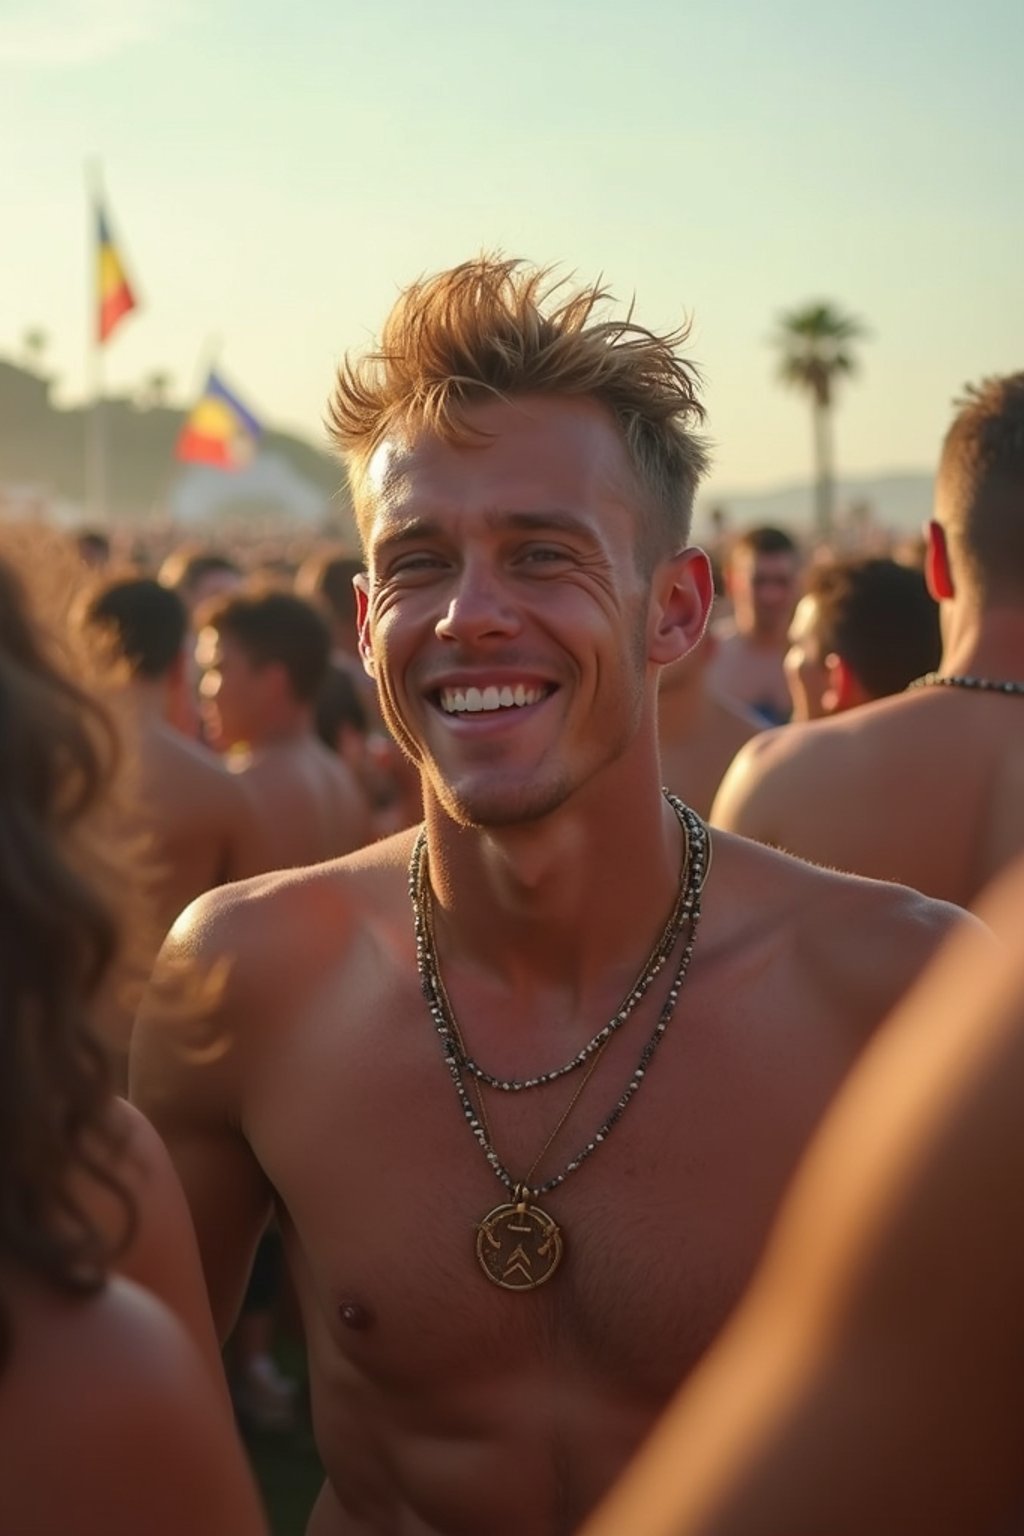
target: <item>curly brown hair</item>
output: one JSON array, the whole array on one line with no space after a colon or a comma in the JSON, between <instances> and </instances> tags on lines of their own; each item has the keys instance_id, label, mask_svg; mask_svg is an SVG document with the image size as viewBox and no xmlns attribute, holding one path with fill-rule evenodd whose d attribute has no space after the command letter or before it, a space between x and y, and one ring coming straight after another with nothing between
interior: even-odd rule
<instances>
[{"instance_id":1,"label":"curly brown hair","mask_svg":"<svg viewBox=\"0 0 1024 1536\"><path fill-rule=\"evenodd\" d=\"M114 873L102 816L118 761L118 734L104 707L69 675L46 628L36 621L24 584L11 563L0 554L0 1259L69 1292L89 1292L101 1284L116 1243L100 1231L81 1200L82 1179L106 1187L118 1197L124 1212L123 1240L129 1237L135 1212L113 1169L120 1149L110 1122L111 1082L107 1056L90 1023L90 1011L118 953L120 932L113 892ZM0 1364L10 1347L10 1322L0 1309Z\"/></svg>"},{"instance_id":2,"label":"curly brown hair","mask_svg":"<svg viewBox=\"0 0 1024 1536\"><path fill-rule=\"evenodd\" d=\"M649 527L643 530L660 549L682 547L688 539L695 489L709 462L707 445L697 432L704 419L698 368L678 352L690 332L685 322L676 332L661 336L632 321L632 308L622 318L602 319L599 314L611 295L599 282L572 293L550 271L499 256L482 256L410 285L399 298L385 324L379 347L359 359L344 359L327 414L328 429L347 466L357 519L363 516L365 470L377 446L395 426L413 424L454 442L472 439L463 416L465 408L490 396L505 399L526 394L595 399L607 408L620 429L639 486L649 504Z\"/></svg>"}]
</instances>

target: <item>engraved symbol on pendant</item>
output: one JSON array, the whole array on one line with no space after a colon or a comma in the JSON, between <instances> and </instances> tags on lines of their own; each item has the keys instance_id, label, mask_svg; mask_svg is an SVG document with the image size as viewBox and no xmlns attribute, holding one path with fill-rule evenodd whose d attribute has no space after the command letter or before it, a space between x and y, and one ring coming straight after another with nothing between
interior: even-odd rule
<instances>
[{"instance_id":1,"label":"engraved symbol on pendant","mask_svg":"<svg viewBox=\"0 0 1024 1536\"><path fill-rule=\"evenodd\" d=\"M500 1287L515 1290L534 1289L546 1282L556 1270L562 1257L563 1245L559 1226L544 1211L520 1198L516 1203L505 1203L494 1208L478 1225L476 1247L478 1259L487 1277Z\"/></svg>"}]
</instances>

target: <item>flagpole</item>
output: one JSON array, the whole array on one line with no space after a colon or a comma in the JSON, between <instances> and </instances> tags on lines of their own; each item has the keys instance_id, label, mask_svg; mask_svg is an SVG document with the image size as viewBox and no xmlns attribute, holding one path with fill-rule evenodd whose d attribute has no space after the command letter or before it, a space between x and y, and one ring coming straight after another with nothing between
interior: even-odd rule
<instances>
[{"instance_id":1,"label":"flagpole","mask_svg":"<svg viewBox=\"0 0 1024 1536\"><path fill-rule=\"evenodd\" d=\"M89 161L85 173L90 222L88 243L89 273L87 289L89 295L86 367L89 401L86 413L86 462L85 467L86 503L89 520L102 528L108 523L107 496L106 455L103 414L104 383L102 361L102 347L99 335L99 299L97 218L102 196L101 177L98 162Z\"/></svg>"}]
</instances>

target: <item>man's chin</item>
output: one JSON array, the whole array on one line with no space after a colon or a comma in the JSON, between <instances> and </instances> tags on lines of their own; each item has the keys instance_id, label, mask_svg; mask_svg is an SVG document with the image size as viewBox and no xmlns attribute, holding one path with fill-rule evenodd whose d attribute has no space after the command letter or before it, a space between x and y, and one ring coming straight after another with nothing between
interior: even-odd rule
<instances>
[{"instance_id":1,"label":"man's chin","mask_svg":"<svg viewBox=\"0 0 1024 1536\"><path fill-rule=\"evenodd\" d=\"M445 783L434 787L437 797L446 814L459 826L483 830L532 824L541 821L561 807L571 792L571 787L563 782L542 784L537 782L525 784L521 781L504 785L491 781L484 783L462 784Z\"/></svg>"}]
</instances>

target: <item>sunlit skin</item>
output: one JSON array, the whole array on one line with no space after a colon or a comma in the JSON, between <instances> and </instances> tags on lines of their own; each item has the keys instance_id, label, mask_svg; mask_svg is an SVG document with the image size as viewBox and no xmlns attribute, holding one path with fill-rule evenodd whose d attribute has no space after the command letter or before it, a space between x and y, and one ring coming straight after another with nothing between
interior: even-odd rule
<instances>
[{"instance_id":1,"label":"sunlit skin","mask_svg":"<svg viewBox=\"0 0 1024 1536\"><path fill-rule=\"evenodd\" d=\"M329 864L244 883L203 899L181 919L166 950L161 977L183 959L232 962L213 1022L191 1022L152 994L137 1029L132 1088L171 1146L190 1200L220 1331L232 1327L254 1242L274 1203L305 1325L317 1443L329 1481L309 1530L322 1536L573 1536L720 1327L750 1274L777 1200L818 1117L874 1024L953 918L913 895L814 871L737 839L719 839L689 980L640 1092L597 1153L539 1203L564 1229L566 1255L556 1277L534 1293L503 1292L484 1276L475 1256L477 1223L507 1196L467 1127L417 975L408 881L411 831ZM388 725L421 766L437 947L447 992L471 1053L499 1076L526 1077L570 1059L621 1006L673 905L683 852L681 827L661 795L656 723L657 677L700 639L712 595L706 557L669 537L647 573L638 561L650 512L613 419L595 401L525 397L468 408L469 442L449 443L421 430L396 431L373 460L358 503L370 574L361 594L361 652L378 680ZM624 1091L668 992L660 977L610 1044L533 1182L553 1176L589 1141ZM530 1093L487 1093L493 1145L514 1175L525 1178L579 1083L561 1080Z\"/></svg>"},{"instance_id":2,"label":"sunlit skin","mask_svg":"<svg viewBox=\"0 0 1024 1536\"><path fill-rule=\"evenodd\" d=\"M793 704L793 721L806 721L820 718L827 712L824 699L829 683L829 676L818 633L819 607L817 598L807 594L798 604L788 631L789 646L784 659L786 678Z\"/></svg>"}]
</instances>

